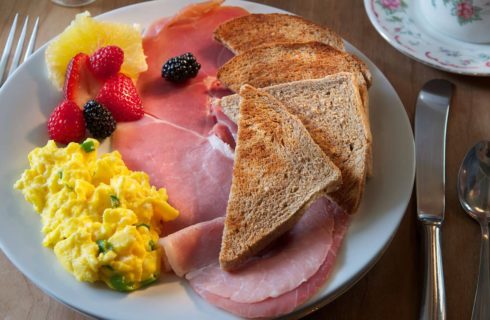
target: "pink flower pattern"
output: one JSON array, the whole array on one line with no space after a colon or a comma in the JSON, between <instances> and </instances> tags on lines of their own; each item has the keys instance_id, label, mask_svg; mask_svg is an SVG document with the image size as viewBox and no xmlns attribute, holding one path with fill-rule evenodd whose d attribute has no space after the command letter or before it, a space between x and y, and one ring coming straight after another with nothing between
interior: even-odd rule
<instances>
[{"instance_id":1,"label":"pink flower pattern","mask_svg":"<svg viewBox=\"0 0 490 320\"><path fill-rule=\"evenodd\" d=\"M391 10L395 10L399 8L401 4L401 1L399 0L381 0L381 3L384 8Z\"/></svg>"},{"instance_id":2,"label":"pink flower pattern","mask_svg":"<svg viewBox=\"0 0 490 320\"><path fill-rule=\"evenodd\" d=\"M450 4L452 6L451 10L451 14L456 17L460 25L464 25L470 23L477 20L481 20L480 13L482 10L482 8L474 5L472 0L451 0L451 2L448 0L444 0L444 5Z\"/></svg>"},{"instance_id":3,"label":"pink flower pattern","mask_svg":"<svg viewBox=\"0 0 490 320\"><path fill-rule=\"evenodd\" d=\"M456 10L457 16L466 20L470 19L472 18L474 14L474 10L473 6L470 2L466 1L463 1L459 3L458 2Z\"/></svg>"}]
</instances>

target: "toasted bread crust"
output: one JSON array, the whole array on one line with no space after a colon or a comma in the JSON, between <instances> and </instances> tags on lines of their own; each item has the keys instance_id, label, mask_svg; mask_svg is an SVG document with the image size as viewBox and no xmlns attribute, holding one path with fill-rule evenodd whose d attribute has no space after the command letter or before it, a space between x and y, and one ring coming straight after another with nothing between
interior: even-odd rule
<instances>
[{"instance_id":1,"label":"toasted bread crust","mask_svg":"<svg viewBox=\"0 0 490 320\"><path fill-rule=\"evenodd\" d=\"M252 14L236 18L222 24L214 31L214 38L228 48L235 54L239 54L245 51L265 44L280 43L296 43L316 41L324 43L344 52L344 45L341 37L330 29L316 24L301 17L288 14L271 13L273 14Z\"/></svg>"},{"instance_id":2,"label":"toasted bread crust","mask_svg":"<svg viewBox=\"0 0 490 320\"><path fill-rule=\"evenodd\" d=\"M369 120L369 105L368 88L372 81L372 77L366 64L356 56L341 51L319 42L303 43L271 44L251 49L231 59L218 72L218 79L231 90L236 91L243 84L247 83L259 88L300 80L317 79L340 72L352 72L357 74L358 84L366 116ZM368 168L368 176L372 176L372 151L368 150L367 164ZM371 141L371 135L368 120L367 124L369 141Z\"/></svg>"},{"instance_id":3,"label":"toasted bread crust","mask_svg":"<svg viewBox=\"0 0 490 320\"><path fill-rule=\"evenodd\" d=\"M306 43L294 43L265 45L248 50L225 63L218 71L217 77L223 85L236 92L246 83L258 88L263 88L268 86L300 80L317 79L340 72L352 72L360 74L364 78L362 82L369 86L371 79L371 75L366 64L356 57L348 53L340 51L332 47L319 42L310 42Z\"/></svg>"},{"instance_id":4,"label":"toasted bread crust","mask_svg":"<svg viewBox=\"0 0 490 320\"><path fill-rule=\"evenodd\" d=\"M360 84L359 87L360 96L363 103L363 110L365 114L365 118L366 122L365 126L367 131L368 136L367 136L369 143L368 154L366 166L367 166L367 171L366 175L368 178L374 175L373 163L372 144L372 134L370 126L369 104L369 100L368 89L366 84Z\"/></svg>"},{"instance_id":5,"label":"toasted bread crust","mask_svg":"<svg viewBox=\"0 0 490 320\"><path fill-rule=\"evenodd\" d=\"M313 140L299 119L288 112L280 102L268 94L247 85L241 89L240 117L238 124L238 134L232 183L225 222L219 261L222 268L226 270L233 270L265 247L292 227L315 199L338 188L341 183L340 171Z\"/></svg>"},{"instance_id":6,"label":"toasted bread crust","mask_svg":"<svg viewBox=\"0 0 490 320\"><path fill-rule=\"evenodd\" d=\"M314 140L341 170L343 183L338 192L332 193L330 197L350 213L355 213L362 197L372 140L369 127L369 121L364 109L355 74L348 73L340 73L320 79L299 81L262 88L282 102L289 112L297 116L303 123ZM223 112L232 120L236 122L239 118L239 107L240 96L233 95L222 98L221 105Z\"/></svg>"}]
</instances>

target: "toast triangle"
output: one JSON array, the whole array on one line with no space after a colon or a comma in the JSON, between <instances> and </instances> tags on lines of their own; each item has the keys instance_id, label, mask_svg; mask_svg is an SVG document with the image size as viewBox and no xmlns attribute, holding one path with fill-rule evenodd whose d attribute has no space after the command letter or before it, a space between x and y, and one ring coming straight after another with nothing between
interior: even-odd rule
<instances>
[{"instance_id":1,"label":"toast triangle","mask_svg":"<svg viewBox=\"0 0 490 320\"><path fill-rule=\"evenodd\" d=\"M289 113L281 103L270 95L245 84L240 91L241 98L237 142L231 190L228 203L219 261L223 270L234 270L249 258L256 254L281 235L293 227L313 201L319 197L338 188L341 183L341 175L339 170L313 140L299 119Z\"/></svg>"},{"instance_id":2,"label":"toast triangle","mask_svg":"<svg viewBox=\"0 0 490 320\"><path fill-rule=\"evenodd\" d=\"M350 72L358 74L359 85L369 86L372 77L366 64L355 56L319 42L309 42L307 43L285 43L265 45L248 50L234 57L227 62L218 70L217 77L224 86L235 92L239 90L242 85L247 84L257 88L261 88L277 84L300 80L317 79L340 72Z\"/></svg>"},{"instance_id":3,"label":"toast triangle","mask_svg":"<svg viewBox=\"0 0 490 320\"><path fill-rule=\"evenodd\" d=\"M339 73L321 79L297 81L264 88L262 90L267 92L283 103L287 110L300 119L314 140L341 171L343 184L337 191L328 195L348 212L352 213L356 212L363 194L371 144L371 138L368 119L363 109L355 75L350 73ZM222 97L220 104L223 111L231 120L237 122L240 116L239 111L240 96L234 95Z\"/></svg>"},{"instance_id":4,"label":"toast triangle","mask_svg":"<svg viewBox=\"0 0 490 320\"><path fill-rule=\"evenodd\" d=\"M214 38L236 54L240 54L247 50L266 44L277 43L295 43L316 41L324 43L342 51L345 50L342 38L338 34L327 28L316 24L301 17L288 14L272 13L270 14L251 14L239 17L228 21L220 25L214 32Z\"/></svg>"}]
</instances>

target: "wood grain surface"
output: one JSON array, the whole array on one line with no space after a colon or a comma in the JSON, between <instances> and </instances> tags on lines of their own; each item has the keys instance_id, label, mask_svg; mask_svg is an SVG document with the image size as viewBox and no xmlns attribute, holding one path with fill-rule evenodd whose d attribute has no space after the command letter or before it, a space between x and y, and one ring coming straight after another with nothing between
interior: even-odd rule
<instances>
[{"instance_id":1,"label":"wood grain surface","mask_svg":"<svg viewBox=\"0 0 490 320\"><path fill-rule=\"evenodd\" d=\"M359 49L377 65L393 85L401 99L412 124L417 93L425 82L434 78L448 79L457 86L449 117L447 140L446 219L442 228L443 255L447 297L448 319L470 319L478 267L480 231L478 225L468 218L458 204L456 188L456 179L459 165L466 152L476 141L490 137L490 79L455 75L436 70L412 60L400 53L383 40L370 23L361 0L263 0L258 2L284 9L331 28ZM421 295L422 271L422 254L419 229L415 216L415 204L413 196L408 210L391 244L375 266L353 287L335 301L305 318L312 319L418 319ZM0 251L0 319L86 319L87 317L68 308L42 292L20 273ZM83 8L64 8L53 4L48 0L31 1L27 0L1 0L0 5L0 48L3 48L13 17L17 11L22 15L40 16L40 26L36 47L37 48L64 29L78 12L89 10L95 15L138 1L122 0L99 0Z\"/></svg>"}]
</instances>

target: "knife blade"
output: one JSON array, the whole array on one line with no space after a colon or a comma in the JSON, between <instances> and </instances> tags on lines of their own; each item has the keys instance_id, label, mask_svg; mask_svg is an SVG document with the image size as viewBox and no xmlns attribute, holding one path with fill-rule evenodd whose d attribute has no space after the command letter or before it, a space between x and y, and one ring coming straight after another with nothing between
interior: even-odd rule
<instances>
[{"instance_id":1,"label":"knife blade","mask_svg":"<svg viewBox=\"0 0 490 320\"><path fill-rule=\"evenodd\" d=\"M442 320L446 319L446 310L445 293L440 238L440 228L444 219L445 201L445 168L446 132L449 107L454 85L447 80L436 79L428 82L423 86L419 94L416 105L415 122L416 170L416 184L417 212L418 218L422 223L424 230L424 248L425 258L424 287L420 319L435 319Z\"/></svg>"}]
</instances>

